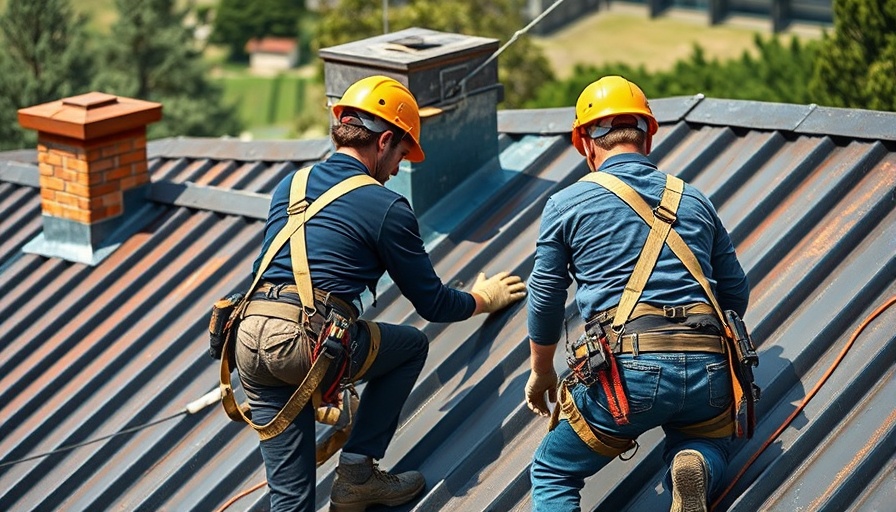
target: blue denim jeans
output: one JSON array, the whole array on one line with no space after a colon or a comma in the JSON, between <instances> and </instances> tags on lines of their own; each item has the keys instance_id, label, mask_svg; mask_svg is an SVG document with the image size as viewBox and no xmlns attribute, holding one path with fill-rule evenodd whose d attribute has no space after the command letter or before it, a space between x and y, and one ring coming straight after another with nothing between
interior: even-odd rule
<instances>
[{"instance_id":1,"label":"blue denim jeans","mask_svg":"<svg viewBox=\"0 0 896 512\"><path fill-rule=\"evenodd\" d=\"M397 427L400 412L425 362L428 351L428 340L425 334L413 327L380 323L382 338L377 357L364 377L366 385L362 393L352 432L343 450L379 459L383 457ZM283 368L276 361L288 359L306 348L297 346L303 339L297 335L297 323L254 315L242 321L237 344L237 364L252 412L253 423L264 424L271 420L283 407L304 375L298 375L292 383L276 382L278 376L290 380L291 377L270 369ZM313 511L315 507L316 472L314 412L310 402L282 434L259 443L264 462L271 501L271 511ZM358 372L368 353L371 339L366 328L356 324L350 329L353 341L352 373Z\"/></svg>"},{"instance_id":2,"label":"blue denim jeans","mask_svg":"<svg viewBox=\"0 0 896 512\"><path fill-rule=\"evenodd\" d=\"M623 383L630 405L630 424L618 426L609 411L606 395L600 383L589 387L577 383L571 390L572 397L586 421L596 429L613 436L632 439L657 426L662 426L665 432L664 459L668 467L675 454L684 449L695 449L705 457L709 471L709 496L724 489L722 479L728 464L731 439L727 438L717 439L685 437L677 429L716 417L729 407L732 401L729 368L726 355L691 352L687 353L642 353L635 357L630 354L617 356ZM613 459L594 452L580 439L566 420L562 420L542 441L535 453L531 467L533 511L580 511L580 494L585 478L595 474Z\"/></svg>"}]
</instances>

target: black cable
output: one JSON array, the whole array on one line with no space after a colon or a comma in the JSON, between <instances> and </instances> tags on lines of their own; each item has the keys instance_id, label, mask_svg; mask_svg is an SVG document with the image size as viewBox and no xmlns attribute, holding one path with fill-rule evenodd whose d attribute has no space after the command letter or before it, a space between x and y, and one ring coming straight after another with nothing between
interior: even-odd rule
<instances>
[{"instance_id":1,"label":"black cable","mask_svg":"<svg viewBox=\"0 0 896 512\"><path fill-rule=\"evenodd\" d=\"M98 442L120 435L144 429L189 413L185 410L169 416L152 422L130 428L95 439L72 445L66 446L47 452L16 460L0 463L0 467L3 467L41 458L57 453L74 449Z\"/></svg>"}]
</instances>

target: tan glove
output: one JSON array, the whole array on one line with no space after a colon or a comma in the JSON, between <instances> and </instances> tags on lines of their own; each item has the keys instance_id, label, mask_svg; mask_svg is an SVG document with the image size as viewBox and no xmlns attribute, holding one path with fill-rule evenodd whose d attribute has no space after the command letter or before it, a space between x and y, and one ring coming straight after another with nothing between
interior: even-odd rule
<instances>
[{"instance_id":1,"label":"tan glove","mask_svg":"<svg viewBox=\"0 0 896 512\"><path fill-rule=\"evenodd\" d=\"M505 271L496 274L490 278L486 278L485 274L480 272L470 291L481 299L482 307L480 312L491 313L499 310L521 299L526 296L526 287L519 276L511 275Z\"/></svg>"},{"instance_id":2,"label":"tan glove","mask_svg":"<svg viewBox=\"0 0 896 512\"><path fill-rule=\"evenodd\" d=\"M541 373L531 372L525 389L527 406L534 412L542 416L550 416L551 412L545 399L545 392L548 391L548 400L553 403L556 402L558 379L556 372L552 370L548 373Z\"/></svg>"}]
</instances>

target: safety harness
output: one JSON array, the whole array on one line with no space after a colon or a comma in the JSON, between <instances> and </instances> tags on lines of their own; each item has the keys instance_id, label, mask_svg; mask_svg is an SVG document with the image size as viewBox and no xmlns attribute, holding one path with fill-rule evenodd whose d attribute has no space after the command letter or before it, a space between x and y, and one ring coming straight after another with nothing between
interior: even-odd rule
<instances>
[{"instance_id":1,"label":"safety harness","mask_svg":"<svg viewBox=\"0 0 896 512\"><path fill-rule=\"evenodd\" d=\"M312 167L306 167L296 172L292 179L286 225L279 231L264 254L249 290L231 317L232 322L254 313L299 322L304 330L309 327L311 317L317 314L315 299L327 303L335 304L334 310L350 314L350 318L343 319L337 315L338 321L324 326L313 354L311 367L301 383L278 414L268 424L260 425L251 422L248 404L237 405L231 382L232 336L227 337L223 346L220 369L220 382L223 408L232 420L249 424L263 440L271 439L283 432L310 400L315 404L316 420L333 425L345 416L334 404L338 399L338 385L346 364L350 364L349 357L344 358L333 385L322 394L318 389L332 363L348 341L348 326L356 320L349 305L326 293L312 288L305 239L305 225L307 221L336 199L358 187L381 184L367 174L352 176L333 186L311 203L306 200L306 185ZM290 245L293 274L295 281L294 291L299 295L300 305L281 302L251 301L262 275L288 240ZM380 330L374 322L360 321L369 332L371 340L368 355L358 373L352 376L352 381L358 381L376 358L380 342ZM353 407L343 399L343 406L349 415ZM336 345L328 344L328 340L337 341ZM285 291L294 290L291 284Z\"/></svg>"},{"instance_id":2,"label":"safety harness","mask_svg":"<svg viewBox=\"0 0 896 512\"><path fill-rule=\"evenodd\" d=\"M746 408L746 434L751 437L755 421L752 395L746 398L743 377L736 372L734 336L696 257L678 233L673 228L685 183L675 176L667 175L664 191L659 205L653 210L632 187L613 175L599 171L588 174L580 180L597 183L612 192L632 208L651 228L646 241L618 305L589 319L588 324L600 325L612 320L604 342L607 349L608 369L597 374L608 400L609 409L618 425L627 424L629 411L625 390L622 386L614 355L623 353L696 351L727 354L732 377L733 405L731 409L709 420L677 429L686 435L719 438L744 434L740 419L742 408ZM664 245L668 245L702 287L711 304L699 303L681 306L658 307L638 302ZM575 375L561 383L556 407L548 430L553 430L562 415L569 421L572 428L593 451L605 456L614 457L636 446L636 440L612 436L591 427L581 415L568 389L575 381ZM715 314L724 329L725 336L685 332L625 333L625 325L630 321L648 315L657 315L672 319L686 317L692 314Z\"/></svg>"}]
</instances>

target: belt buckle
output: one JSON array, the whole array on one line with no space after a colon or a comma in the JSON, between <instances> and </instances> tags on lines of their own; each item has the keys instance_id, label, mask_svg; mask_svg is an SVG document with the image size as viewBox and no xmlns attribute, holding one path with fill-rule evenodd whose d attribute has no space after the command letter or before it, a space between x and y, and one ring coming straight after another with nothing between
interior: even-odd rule
<instances>
[{"instance_id":1,"label":"belt buckle","mask_svg":"<svg viewBox=\"0 0 896 512\"><path fill-rule=\"evenodd\" d=\"M687 310L686 306L669 306L663 305L663 311L664 317L673 319L678 318L686 318L687 314Z\"/></svg>"}]
</instances>

